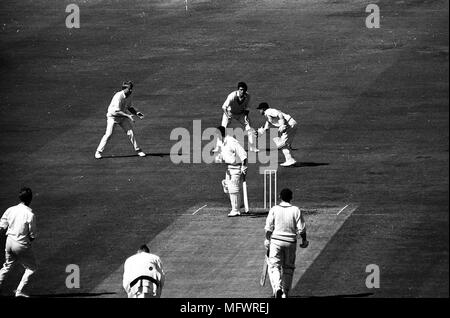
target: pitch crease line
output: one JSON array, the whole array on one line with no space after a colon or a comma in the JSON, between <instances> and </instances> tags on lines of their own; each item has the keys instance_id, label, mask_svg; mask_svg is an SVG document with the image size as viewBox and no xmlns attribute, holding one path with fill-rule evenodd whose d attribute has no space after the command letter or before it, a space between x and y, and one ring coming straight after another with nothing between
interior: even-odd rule
<instances>
[{"instance_id":1,"label":"pitch crease line","mask_svg":"<svg viewBox=\"0 0 450 318\"><path fill-rule=\"evenodd\" d=\"M207 206L207 204L205 204L205 205L201 207L191 214L194 215L199 211Z\"/></svg>"},{"instance_id":2,"label":"pitch crease line","mask_svg":"<svg viewBox=\"0 0 450 318\"><path fill-rule=\"evenodd\" d=\"M337 214L338 215L350 205L347 205L341 209Z\"/></svg>"}]
</instances>

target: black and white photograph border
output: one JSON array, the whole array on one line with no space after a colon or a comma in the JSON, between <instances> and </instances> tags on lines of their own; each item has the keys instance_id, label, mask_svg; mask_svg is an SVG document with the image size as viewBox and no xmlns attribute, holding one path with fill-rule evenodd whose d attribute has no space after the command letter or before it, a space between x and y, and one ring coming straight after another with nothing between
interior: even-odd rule
<instances>
[{"instance_id":1,"label":"black and white photograph border","mask_svg":"<svg viewBox=\"0 0 450 318\"><path fill-rule=\"evenodd\" d=\"M222 306L221 310L264 313L279 296L297 302L310 299L449 298L449 196L448 0L78 0L2 0L0 4L0 137L0 218L0 290L2 299L27 298L177 298L177 312L215 311L197 299L241 299Z\"/></svg>"}]
</instances>

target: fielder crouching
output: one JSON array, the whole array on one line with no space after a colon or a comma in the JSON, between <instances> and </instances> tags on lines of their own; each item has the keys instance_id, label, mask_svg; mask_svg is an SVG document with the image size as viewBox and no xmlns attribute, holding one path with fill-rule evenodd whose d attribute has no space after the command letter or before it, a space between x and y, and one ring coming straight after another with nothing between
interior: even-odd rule
<instances>
[{"instance_id":1,"label":"fielder crouching","mask_svg":"<svg viewBox=\"0 0 450 318\"><path fill-rule=\"evenodd\" d=\"M162 265L161 259L156 255L150 254L147 245L142 245L134 256L133 255L126 260L124 265L123 286L127 294L128 298L160 298L165 280L165 274Z\"/></svg>"},{"instance_id":2,"label":"fielder crouching","mask_svg":"<svg viewBox=\"0 0 450 318\"><path fill-rule=\"evenodd\" d=\"M272 126L277 128L280 135L279 137L273 138L274 143L276 144L277 148L281 150L285 157L285 162L280 164L282 166L293 166L296 162L291 153L292 147L292 143L296 133L297 127L297 123L291 116L276 109L270 108L267 103L264 102L259 104L258 109L262 115L266 117L266 121L264 126L258 129L258 136L262 135L266 131Z\"/></svg>"},{"instance_id":3,"label":"fielder crouching","mask_svg":"<svg viewBox=\"0 0 450 318\"><path fill-rule=\"evenodd\" d=\"M266 238L264 243L265 247L269 249L269 256L268 260L269 270L269 276L275 298L287 298L291 288L295 267L297 236L302 238L301 248L306 248L309 244L306 238L306 224L302 212L297 206L291 205L293 194L290 189L286 188L280 192L281 203L271 208L267 217L265 226Z\"/></svg>"},{"instance_id":4,"label":"fielder crouching","mask_svg":"<svg viewBox=\"0 0 450 318\"><path fill-rule=\"evenodd\" d=\"M226 129L222 126L217 127L218 132L217 137L219 141L219 145L218 154L216 158L216 162L224 163L228 165L225 177L222 181L222 185L225 193L229 195L231 206L231 210L228 217L240 216L241 198L240 192L241 186L242 176L245 176L247 172L247 154L245 150L234 137L226 135Z\"/></svg>"}]
</instances>

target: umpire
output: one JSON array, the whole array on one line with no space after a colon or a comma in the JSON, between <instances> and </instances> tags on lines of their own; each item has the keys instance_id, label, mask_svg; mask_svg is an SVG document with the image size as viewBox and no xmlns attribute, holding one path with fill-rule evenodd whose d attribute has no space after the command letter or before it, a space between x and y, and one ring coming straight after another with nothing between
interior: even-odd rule
<instances>
[{"instance_id":1,"label":"umpire","mask_svg":"<svg viewBox=\"0 0 450 318\"><path fill-rule=\"evenodd\" d=\"M271 208L267 217L265 227L266 237L264 244L266 248L269 248L269 257L268 261L269 269L269 276L275 298L287 298L291 287L295 268L296 250L297 237L302 237L302 242L299 247L306 248L309 243L306 238L306 224L301 211L298 207L290 204L293 194L290 189L286 188L280 191L281 203Z\"/></svg>"}]
</instances>

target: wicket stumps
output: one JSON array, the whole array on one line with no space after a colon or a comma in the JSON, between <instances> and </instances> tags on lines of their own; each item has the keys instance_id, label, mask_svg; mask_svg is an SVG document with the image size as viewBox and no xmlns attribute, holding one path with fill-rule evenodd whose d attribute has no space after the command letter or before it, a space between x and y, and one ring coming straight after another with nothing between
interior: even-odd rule
<instances>
[{"instance_id":1,"label":"wicket stumps","mask_svg":"<svg viewBox=\"0 0 450 318\"><path fill-rule=\"evenodd\" d=\"M276 205L277 197L277 171L275 170L264 170L264 209L267 209L267 205L269 208L269 210L272 206L272 189L273 191L273 205ZM273 174L273 179L272 177ZM272 186L273 183L273 188Z\"/></svg>"}]
</instances>

